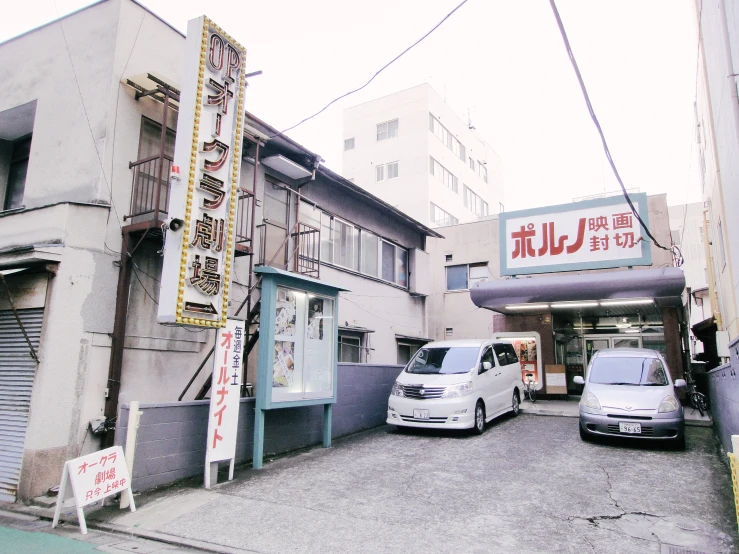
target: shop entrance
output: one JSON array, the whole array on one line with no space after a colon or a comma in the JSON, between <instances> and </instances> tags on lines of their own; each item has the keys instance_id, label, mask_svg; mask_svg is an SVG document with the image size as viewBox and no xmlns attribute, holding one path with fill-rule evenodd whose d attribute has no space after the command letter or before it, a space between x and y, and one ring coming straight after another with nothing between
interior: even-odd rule
<instances>
[{"instance_id":1,"label":"shop entrance","mask_svg":"<svg viewBox=\"0 0 739 554\"><path fill-rule=\"evenodd\" d=\"M585 336L585 352L584 369L586 368L595 353L602 349L613 348L641 348L641 337L624 337L623 335L609 336L604 336Z\"/></svg>"}]
</instances>

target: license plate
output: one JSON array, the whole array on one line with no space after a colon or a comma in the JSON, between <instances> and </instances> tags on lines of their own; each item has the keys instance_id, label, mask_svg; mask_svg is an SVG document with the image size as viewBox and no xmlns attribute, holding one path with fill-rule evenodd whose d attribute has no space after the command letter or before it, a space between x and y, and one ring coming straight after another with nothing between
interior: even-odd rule
<instances>
[{"instance_id":1,"label":"license plate","mask_svg":"<svg viewBox=\"0 0 739 554\"><path fill-rule=\"evenodd\" d=\"M414 419L419 419L428 420L430 416L429 415L429 410L427 409L414 409Z\"/></svg>"},{"instance_id":2,"label":"license plate","mask_svg":"<svg viewBox=\"0 0 739 554\"><path fill-rule=\"evenodd\" d=\"M641 434L641 423L619 422L619 430L621 433L636 434Z\"/></svg>"}]
</instances>

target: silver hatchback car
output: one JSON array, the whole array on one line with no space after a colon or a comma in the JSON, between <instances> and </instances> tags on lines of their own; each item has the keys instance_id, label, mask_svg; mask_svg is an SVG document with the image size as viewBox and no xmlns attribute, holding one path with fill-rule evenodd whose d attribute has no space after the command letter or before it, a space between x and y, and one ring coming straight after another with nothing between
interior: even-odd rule
<instances>
[{"instance_id":1,"label":"silver hatchback car","mask_svg":"<svg viewBox=\"0 0 739 554\"><path fill-rule=\"evenodd\" d=\"M644 349L605 349L597 352L590 362L585 379L577 375L573 382L585 385L579 407L579 424L581 439L586 440L594 436L620 436L667 441L680 450L685 447L683 407L675 394L675 388L684 387L687 383L682 379L677 379L673 384L665 360L657 351Z\"/></svg>"}]
</instances>

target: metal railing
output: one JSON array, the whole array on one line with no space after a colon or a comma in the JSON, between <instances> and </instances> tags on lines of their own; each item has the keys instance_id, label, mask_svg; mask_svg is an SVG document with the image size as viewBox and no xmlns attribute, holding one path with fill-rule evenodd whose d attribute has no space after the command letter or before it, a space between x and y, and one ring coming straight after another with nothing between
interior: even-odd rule
<instances>
[{"instance_id":1,"label":"metal railing","mask_svg":"<svg viewBox=\"0 0 739 554\"><path fill-rule=\"evenodd\" d=\"M130 210L127 218L131 218L151 214L158 220L162 214L166 214L167 210L169 194L169 178L173 160L168 156L155 155L128 164L133 171L133 180Z\"/></svg>"},{"instance_id":2,"label":"metal railing","mask_svg":"<svg viewBox=\"0 0 739 554\"><path fill-rule=\"evenodd\" d=\"M320 272L320 229L311 226L304 223L298 222L292 234L294 242L294 251L295 269L296 273L309 276L318 279Z\"/></svg>"},{"instance_id":3,"label":"metal railing","mask_svg":"<svg viewBox=\"0 0 739 554\"><path fill-rule=\"evenodd\" d=\"M254 203L254 194L250 191L240 188L238 192L236 210L235 233L235 242L237 250L242 248L251 252L253 247L252 240L252 219L254 215L253 205Z\"/></svg>"}]
</instances>

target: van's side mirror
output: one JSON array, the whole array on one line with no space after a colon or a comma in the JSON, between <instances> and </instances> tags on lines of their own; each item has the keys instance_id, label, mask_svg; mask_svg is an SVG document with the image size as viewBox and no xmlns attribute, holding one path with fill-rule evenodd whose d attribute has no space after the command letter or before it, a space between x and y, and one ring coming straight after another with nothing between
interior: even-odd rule
<instances>
[{"instance_id":1,"label":"van's side mirror","mask_svg":"<svg viewBox=\"0 0 739 554\"><path fill-rule=\"evenodd\" d=\"M584 385L585 383L584 379L582 376L576 375L578 376L574 376L573 381L576 384L580 385Z\"/></svg>"},{"instance_id":2,"label":"van's side mirror","mask_svg":"<svg viewBox=\"0 0 739 554\"><path fill-rule=\"evenodd\" d=\"M676 379L674 382L674 387L677 388L682 388L687 386L687 384L685 380L683 379Z\"/></svg>"},{"instance_id":3,"label":"van's side mirror","mask_svg":"<svg viewBox=\"0 0 739 554\"><path fill-rule=\"evenodd\" d=\"M482 373L492 369L492 365L490 362L486 361L484 361L483 363L482 361L480 373Z\"/></svg>"}]
</instances>

